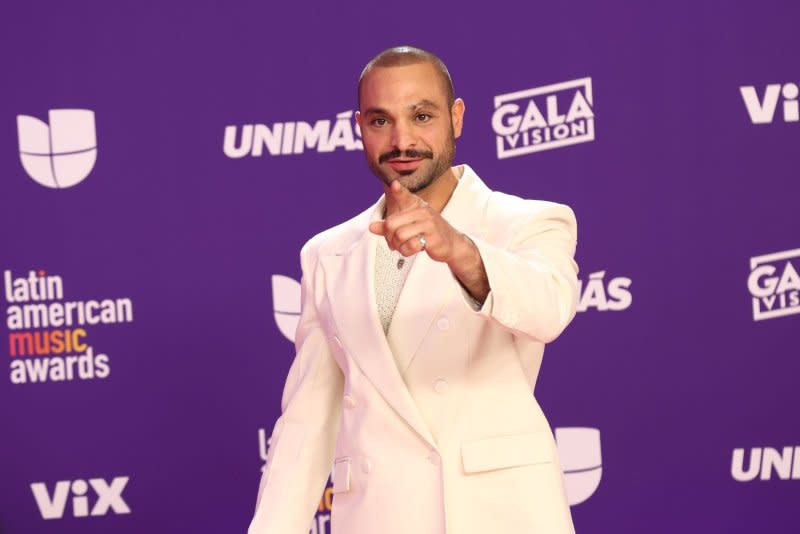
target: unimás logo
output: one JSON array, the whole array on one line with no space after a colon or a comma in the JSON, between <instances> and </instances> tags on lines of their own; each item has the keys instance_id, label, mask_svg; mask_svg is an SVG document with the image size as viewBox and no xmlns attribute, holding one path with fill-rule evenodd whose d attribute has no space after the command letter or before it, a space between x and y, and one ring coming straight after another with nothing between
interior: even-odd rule
<instances>
[{"instance_id":1,"label":"unim\u00e1s logo","mask_svg":"<svg viewBox=\"0 0 800 534\"><path fill-rule=\"evenodd\" d=\"M747 286L752 298L752 308L754 321L758 321L800 313L800 276L797 271L800 266L800 248L786 251L752 257L750 261L750 273L747 280Z\"/></svg>"},{"instance_id":2,"label":"unim\u00e1s logo","mask_svg":"<svg viewBox=\"0 0 800 534\"><path fill-rule=\"evenodd\" d=\"M97 155L97 147L94 111L82 109L55 109L49 111L48 123L29 115L17 115L19 149L22 166L30 177L39 184L52 188L65 188L73 186L84 180L94 167Z\"/></svg>"},{"instance_id":3,"label":"unim\u00e1s logo","mask_svg":"<svg viewBox=\"0 0 800 534\"><path fill-rule=\"evenodd\" d=\"M492 126L496 136L497 158L502 159L592 141L595 137L592 85L591 78L587 77L565 82L495 96L494 101L495 110L492 117Z\"/></svg>"},{"instance_id":4,"label":"unim\u00e1s logo","mask_svg":"<svg viewBox=\"0 0 800 534\"><path fill-rule=\"evenodd\" d=\"M599 485L602 473L602 459L600 443L600 432L597 428L581 427L557 427L554 432L560 459L565 476L567 494L570 505L578 504L588 499L596 490ZM290 341L294 342L296 328L299 321L301 302L301 290L300 283L292 278L284 275L272 275L272 284L274 317L279 330ZM631 297L626 288L630 286L630 279L620 278L611 281L614 287L610 292L615 300L610 301L603 296L604 308L608 309L608 302L612 302L614 309L623 309L630 305ZM262 471L266 464L270 444L265 429L258 429L258 439L260 456L264 463ZM323 514L330 485L329 480L329 487L323 497L318 511ZM601 309L599 297L593 297L587 305ZM604 272L592 274L593 279L602 283ZM605 292L605 286L596 291Z\"/></svg>"},{"instance_id":5,"label":"unim\u00e1s logo","mask_svg":"<svg viewBox=\"0 0 800 534\"><path fill-rule=\"evenodd\" d=\"M224 130L223 151L227 157L235 159L246 157L262 157L265 149L270 156L301 154L308 150L319 152L332 152L338 149L343 149L347 151L363 150L360 129L353 119L354 113L351 109L337 114L335 120L325 119L317 120L313 125L304 121L278 122L271 125L261 124L227 125Z\"/></svg>"},{"instance_id":6,"label":"unim\u00e1s logo","mask_svg":"<svg viewBox=\"0 0 800 534\"><path fill-rule=\"evenodd\" d=\"M778 104L782 99L782 111L779 121L786 122L800 122L800 107L798 100L800 89L797 84L791 82L783 84L767 84L763 91L763 96L759 97L756 86L740 86L740 92L750 119L753 124L771 124L775 121Z\"/></svg>"},{"instance_id":7,"label":"unim\u00e1s logo","mask_svg":"<svg viewBox=\"0 0 800 534\"><path fill-rule=\"evenodd\" d=\"M602 312L611 311L622 311L628 309L632 303L632 294L630 290L632 280L627 277L617 277L605 279L606 271L599 271L590 274L588 282L579 279L579 286L580 296L577 308L577 312L585 312L592 309Z\"/></svg>"},{"instance_id":8,"label":"unim\u00e1s logo","mask_svg":"<svg viewBox=\"0 0 800 534\"><path fill-rule=\"evenodd\" d=\"M48 274L43 270L29 271L27 276L14 276L10 270L4 270L4 296L7 303L6 316L10 362L10 381L14 384L24 384L108 378L110 371L110 357L106 354L96 352L88 340L90 331L100 325L133 322L133 305L130 298L74 300L65 300L62 276Z\"/></svg>"},{"instance_id":9,"label":"unim\u00e1s logo","mask_svg":"<svg viewBox=\"0 0 800 534\"><path fill-rule=\"evenodd\" d=\"M570 505L576 505L585 501L594 494L598 487L602 476L602 459L599 429L586 427L556 427L555 432L555 438L561 463L565 478L566 491Z\"/></svg>"},{"instance_id":10,"label":"unim\u00e1s logo","mask_svg":"<svg viewBox=\"0 0 800 534\"><path fill-rule=\"evenodd\" d=\"M60 519L64 517L65 513L77 518L86 517L99 517L104 516L111 512L115 514L130 514L131 510L122 495L129 481L129 476L116 476L109 483L103 478L92 478L87 481L83 479L57 481L51 490L46 482L36 482L29 484L42 519ZM71 500L71 507L67 507L67 500Z\"/></svg>"},{"instance_id":11,"label":"unim\u00e1s logo","mask_svg":"<svg viewBox=\"0 0 800 534\"><path fill-rule=\"evenodd\" d=\"M774 474L781 480L800 480L800 445L798 446L785 446L780 449L769 447L755 447L750 449L747 468L745 465L745 448L737 448L733 449L731 464L731 475L735 481L746 482L752 481L758 478L763 481L770 480Z\"/></svg>"}]
</instances>

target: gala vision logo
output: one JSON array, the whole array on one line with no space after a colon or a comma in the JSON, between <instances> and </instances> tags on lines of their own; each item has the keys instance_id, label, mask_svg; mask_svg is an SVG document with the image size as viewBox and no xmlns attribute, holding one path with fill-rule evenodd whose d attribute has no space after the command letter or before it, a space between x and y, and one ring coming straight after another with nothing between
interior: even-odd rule
<instances>
[{"instance_id":1,"label":"gala vision logo","mask_svg":"<svg viewBox=\"0 0 800 534\"><path fill-rule=\"evenodd\" d=\"M97 147L94 111L79 109L55 109L49 111L49 124L31 116L18 114L17 119L19 149L22 166L30 177L41 185L52 188L66 188L74 186L84 180L94 167L97 154Z\"/></svg>"},{"instance_id":2,"label":"gala vision logo","mask_svg":"<svg viewBox=\"0 0 800 534\"><path fill-rule=\"evenodd\" d=\"M750 261L750 273L747 280L747 286L752 299L753 320L757 321L796 314L800 314L800 258L800 248L752 257Z\"/></svg>"},{"instance_id":3,"label":"gala vision logo","mask_svg":"<svg viewBox=\"0 0 800 534\"><path fill-rule=\"evenodd\" d=\"M492 127L496 136L497 158L503 159L591 141L595 140L595 129L591 78L587 77L560 83L494 96L495 109L492 118Z\"/></svg>"}]
</instances>

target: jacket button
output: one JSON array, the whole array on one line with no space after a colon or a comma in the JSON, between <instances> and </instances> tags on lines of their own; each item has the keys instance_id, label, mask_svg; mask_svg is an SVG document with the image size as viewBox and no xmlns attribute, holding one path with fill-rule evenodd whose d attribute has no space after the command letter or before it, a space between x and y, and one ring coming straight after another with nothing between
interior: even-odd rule
<instances>
[{"instance_id":1,"label":"jacket button","mask_svg":"<svg viewBox=\"0 0 800 534\"><path fill-rule=\"evenodd\" d=\"M343 404L346 409L353 409L356 405L356 399L349 395L344 395L343 400Z\"/></svg>"},{"instance_id":2,"label":"jacket button","mask_svg":"<svg viewBox=\"0 0 800 534\"><path fill-rule=\"evenodd\" d=\"M370 460L365 458L362 463L361 466L362 471L364 474L368 474L371 472L372 466L371 462Z\"/></svg>"},{"instance_id":3,"label":"jacket button","mask_svg":"<svg viewBox=\"0 0 800 534\"><path fill-rule=\"evenodd\" d=\"M343 349L343 345L341 341L338 336L334 336L334 340L340 349Z\"/></svg>"},{"instance_id":4,"label":"jacket button","mask_svg":"<svg viewBox=\"0 0 800 534\"><path fill-rule=\"evenodd\" d=\"M438 466L440 462L440 458L439 453L435 451L431 451L427 458L430 463L435 466Z\"/></svg>"},{"instance_id":5,"label":"jacket button","mask_svg":"<svg viewBox=\"0 0 800 534\"><path fill-rule=\"evenodd\" d=\"M434 385L434 389L437 393L442 394L446 393L449 385L447 381L443 379L439 379L435 381Z\"/></svg>"},{"instance_id":6,"label":"jacket button","mask_svg":"<svg viewBox=\"0 0 800 534\"><path fill-rule=\"evenodd\" d=\"M449 319L446 317L442 317L438 319L437 324L438 329L443 331L448 329L450 325Z\"/></svg>"}]
</instances>

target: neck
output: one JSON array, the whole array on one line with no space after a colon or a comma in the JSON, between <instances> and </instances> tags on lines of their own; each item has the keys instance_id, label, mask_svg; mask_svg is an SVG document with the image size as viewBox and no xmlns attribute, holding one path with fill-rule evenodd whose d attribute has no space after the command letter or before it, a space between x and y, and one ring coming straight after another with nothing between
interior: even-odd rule
<instances>
[{"instance_id":1,"label":"neck","mask_svg":"<svg viewBox=\"0 0 800 534\"><path fill-rule=\"evenodd\" d=\"M447 171L432 181L430 185L414 194L420 198L428 204L431 208L440 213L447 204L458 183L458 178L453 168L449 168ZM388 185L384 183L384 189L386 201L385 211L385 215L388 216L399 210L397 206L388 193Z\"/></svg>"}]
</instances>

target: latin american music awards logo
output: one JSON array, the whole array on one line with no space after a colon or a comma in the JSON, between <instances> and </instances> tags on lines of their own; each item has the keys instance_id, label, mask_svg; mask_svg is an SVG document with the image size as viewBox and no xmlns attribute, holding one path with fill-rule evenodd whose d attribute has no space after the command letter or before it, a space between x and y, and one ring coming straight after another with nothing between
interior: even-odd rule
<instances>
[{"instance_id":1,"label":"latin american music awards logo","mask_svg":"<svg viewBox=\"0 0 800 534\"><path fill-rule=\"evenodd\" d=\"M97 157L97 146L94 111L82 109L55 109L48 112L49 124L33 116L17 115L18 139L21 163L28 175L39 184L51 188L67 188L78 184L87 177L93 168Z\"/></svg>"},{"instance_id":2,"label":"latin american music awards logo","mask_svg":"<svg viewBox=\"0 0 800 534\"><path fill-rule=\"evenodd\" d=\"M5 325L8 332L9 377L12 384L35 384L108 378L111 371L111 359L108 354L97 351L91 342L92 332L104 326L133 322L133 303L131 298L77 299L66 293L62 276L40 270L31 270L26 274L16 275L10 270L3 270L3 288L2 295L7 304Z\"/></svg>"}]
</instances>

